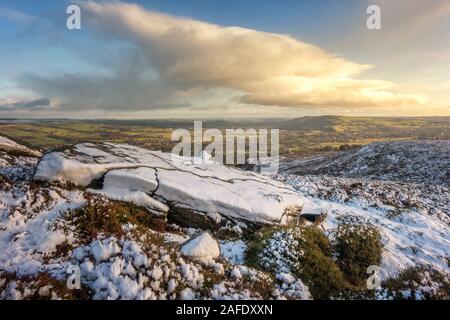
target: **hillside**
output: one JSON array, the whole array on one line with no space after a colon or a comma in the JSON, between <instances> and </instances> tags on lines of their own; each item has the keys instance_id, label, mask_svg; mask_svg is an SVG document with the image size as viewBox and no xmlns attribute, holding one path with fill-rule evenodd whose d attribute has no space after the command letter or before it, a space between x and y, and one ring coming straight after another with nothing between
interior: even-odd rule
<instances>
[{"instance_id":1,"label":"hillside","mask_svg":"<svg viewBox=\"0 0 450 320\"><path fill-rule=\"evenodd\" d=\"M313 175L327 175L339 177L353 178L414 183L429 183L450 186L450 141L400 141L388 143L374 143L359 149L343 152L330 157L314 157L304 161L289 163L284 167L284 172L302 175L306 174Z\"/></svg>"},{"instance_id":2,"label":"hillside","mask_svg":"<svg viewBox=\"0 0 450 320\"><path fill-rule=\"evenodd\" d=\"M50 151L39 157L21 153L25 147L2 137L7 149L0 155L8 160L0 162L0 299L332 299L448 299L450 243L450 223L448 213L449 190L439 186L416 190L395 182L387 183L354 179L282 174L275 179L209 162L205 159L172 159L167 154L124 144L102 143L85 143ZM382 267L382 286L374 290L366 288L366 269L370 264ZM321 217L327 211L322 226L298 226L296 218L303 212ZM80 288L69 287L67 280L74 267L79 269ZM345 257L345 249L359 254ZM347 269L348 262L357 269Z\"/></svg>"},{"instance_id":3,"label":"hillside","mask_svg":"<svg viewBox=\"0 0 450 320\"><path fill-rule=\"evenodd\" d=\"M349 117L341 116L325 115L323 116L307 116L289 120L275 121L273 123L267 122L268 126L279 128L283 130L304 131L343 132L350 133L359 133L363 131L374 133L382 133L395 134L394 130L401 134L405 134L408 130L416 130L416 133L426 134L426 130L432 131L439 130L443 133L449 131L450 117L357 117Z\"/></svg>"},{"instance_id":4,"label":"hillside","mask_svg":"<svg viewBox=\"0 0 450 320\"><path fill-rule=\"evenodd\" d=\"M271 125L272 126L283 130L304 131L313 131L334 132L336 131L336 127L343 124L345 120L343 117L335 116L316 116L318 117L310 116L307 116L299 118L281 121Z\"/></svg>"}]
</instances>

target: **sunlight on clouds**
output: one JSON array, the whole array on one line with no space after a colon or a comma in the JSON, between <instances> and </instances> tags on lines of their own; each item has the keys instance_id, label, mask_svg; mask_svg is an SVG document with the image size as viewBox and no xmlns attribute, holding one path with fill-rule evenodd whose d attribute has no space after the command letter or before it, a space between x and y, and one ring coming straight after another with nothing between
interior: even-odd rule
<instances>
[{"instance_id":1,"label":"sunlight on clouds","mask_svg":"<svg viewBox=\"0 0 450 320\"><path fill-rule=\"evenodd\" d=\"M290 36L264 32L237 27L225 27L193 20L171 16L146 10L136 5L117 2L107 3L82 2L82 7L88 14L91 21L104 31L133 42L142 49L162 80L187 88L203 87L208 88L226 88L242 92L241 102L258 105L299 107L303 106L376 107L391 107L424 104L427 100L423 94L397 94L389 91L394 87L393 83L375 79L361 80L358 77L372 66L352 62L335 56L317 47L300 41Z\"/></svg>"}]
</instances>

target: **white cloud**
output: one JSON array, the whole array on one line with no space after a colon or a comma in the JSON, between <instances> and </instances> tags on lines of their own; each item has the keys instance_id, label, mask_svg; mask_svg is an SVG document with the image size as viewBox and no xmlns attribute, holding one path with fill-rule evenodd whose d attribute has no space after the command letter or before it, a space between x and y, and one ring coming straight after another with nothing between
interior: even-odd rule
<instances>
[{"instance_id":1,"label":"white cloud","mask_svg":"<svg viewBox=\"0 0 450 320\"><path fill-rule=\"evenodd\" d=\"M287 35L275 34L237 27L226 27L168 15L146 10L137 5L117 2L97 3L89 1L81 3L83 10L99 28L118 37L131 41L141 48L162 81L184 89L199 87L208 88L227 88L243 93L240 101L253 104L284 106L319 106L368 107L377 106L390 107L420 104L426 102L426 97L419 94L399 94L393 93L394 84L377 79L361 80L362 73L370 68L370 65L360 64L340 58L317 47L300 41Z\"/></svg>"},{"instance_id":2,"label":"white cloud","mask_svg":"<svg viewBox=\"0 0 450 320\"><path fill-rule=\"evenodd\" d=\"M0 17L4 18L17 23L27 25L27 24L31 24L39 20L37 17L31 16L19 11L6 8L1 8L0 6Z\"/></svg>"}]
</instances>

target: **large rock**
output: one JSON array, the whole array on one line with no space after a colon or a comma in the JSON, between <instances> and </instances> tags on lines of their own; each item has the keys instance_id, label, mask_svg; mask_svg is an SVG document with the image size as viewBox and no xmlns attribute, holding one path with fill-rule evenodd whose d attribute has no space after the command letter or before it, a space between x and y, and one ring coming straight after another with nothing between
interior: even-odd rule
<instances>
[{"instance_id":1,"label":"large rock","mask_svg":"<svg viewBox=\"0 0 450 320\"><path fill-rule=\"evenodd\" d=\"M48 153L43 156L38 164L34 178L39 180L71 182L79 186L88 187L91 192L100 193L111 199L127 201L146 207L153 212L163 214L169 213L169 218L178 224L211 229L227 221L244 222L250 225L259 225L284 224L296 220L302 209L303 203L301 197L288 186L256 173L244 171L208 161L204 163L189 162L184 158L175 159L169 154L123 144L101 143L82 143L72 147Z\"/></svg>"}]
</instances>

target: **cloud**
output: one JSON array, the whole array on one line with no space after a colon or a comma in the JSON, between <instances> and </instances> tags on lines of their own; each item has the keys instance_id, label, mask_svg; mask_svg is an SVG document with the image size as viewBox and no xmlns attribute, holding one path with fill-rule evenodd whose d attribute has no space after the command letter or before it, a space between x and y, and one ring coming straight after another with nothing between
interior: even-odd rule
<instances>
[{"instance_id":1,"label":"cloud","mask_svg":"<svg viewBox=\"0 0 450 320\"><path fill-rule=\"evenodd\" d=\"M26 100L22 99L0 99L0 111L9 111L14 110L12 111L23 110L28 110L37 109L50 106L50 100L47 98L41 98L37 99Z\"/></svg>"},{"instance_id":2,"label":"cloud","mask_svg":"<svg viewBox=\"0 0 450 320\"><path fill-rule=\"evenodd\" d=\"M242 93L241 101L245 103L280 106L340 106L344 107L373 106L395 106L411 104L421 104L426 101L425 97L417 94L397 94L390 91L395 85L389 82L375 79L360 80L362 73L373 66L351 62L287 35L277 34L236 27L226 27L146 10L137 5L118 2L98 3L89 1L81 3L83 12L87 13L90 22L109 34L132 42L139 47L158 74L160 81L184 88L205 87L228 88Z\"/></svg>"},{"instance_id":3,"label":"cloud","mask_svg":"<svg viewBox=\"0 0 450 320\"><path fill-rule=\"evenodd\" d=\"M25 13L16 10L5 8L1 8L0 6L0 17L4 18L19 24L26 25L34 23L39 20L39 18L25 14Z\"/></svg>"},{"instance_id":4,"label":"cloud","mask_svg":"<svg viewBox=\"0 0 450 320\"><path fill-rule=\"evenodd\" d=\"M90 71L49 76L46 72L22 74L16 82L28 89L33 96L50 97L52 108L34 108L21 104L0 105L0 111L10 111L14 105L19 109L76 115L98 114L119 115L124 113L146 111L151 115L153 111L162 112L189 112L208 108L219 114L229 106L234 110L257 112L258 108L266 111L274 106L288 108L278 108L273 112L280 112L284 109L307 108L318 110L364 110L375 107L396 108L423 104L426 100L425 95L400 93L394 83L377 79L364 79L364 73L374 66L350 61L287 35L264 32L240 27L227 27L169 15L147 10L137 5L114 1L99 3L88 1L79 3L82 7L83 31L88 36L94 36L96 46L71 47L65 43L70 52L94 68Z\"/></svg>"},{"instance_id":5,"label":"cloud","mask_svg":"<svg viewBox=\"0 0 450 320\"><path fill-rule=\"evenodd\" d=\"M386 0L375 0L376 4L380 5L382 12L382 19L390 25L394 26L398 29L402 29L407 32L411 33L412 29L417 32L420 29L428 27L433 27L436 22L449 16L450 14L450 2L447 0L431 0L427 1L419 0L398 0L394 1ZM373 3L374 1L367 2Z\"/></svg>"}]
</instances>

